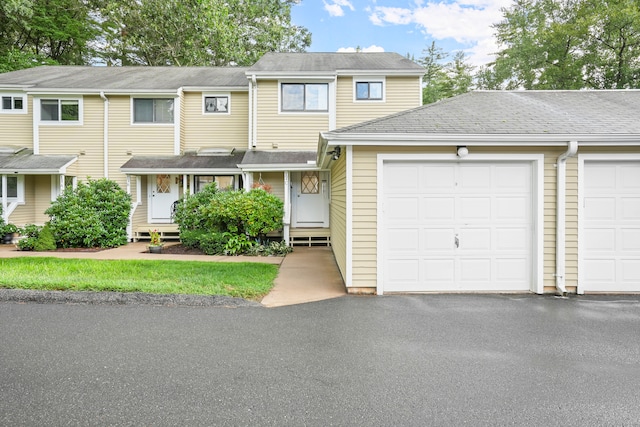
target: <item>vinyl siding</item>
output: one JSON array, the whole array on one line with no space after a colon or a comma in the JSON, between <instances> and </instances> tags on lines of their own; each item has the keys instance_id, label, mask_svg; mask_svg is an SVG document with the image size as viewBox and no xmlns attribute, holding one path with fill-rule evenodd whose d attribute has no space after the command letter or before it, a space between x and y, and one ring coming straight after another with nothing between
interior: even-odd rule
<instances>
[{"instance_id":1,"label":"vinyl siding","mask_svg":"<svg viewBox=\"0 0 640 427\"><path fill-rule=\"evenodd\" d=\"M246 150L248 143L248 92L231 92L230 97L230 114L203 114L203 94L199 92L186 92L184 98L184 121L182 129L184 136L184 149L197 149L203 147L232 148Z\"/></svg>"},{"instance_id":2,"label":"vinyl siding","mask_svg":"<svg viewBox=\"0 0 640 427\"><path fill-rule=\"evenodd\" d=\"M42 225L50 219L44 212L51 204L51 175L37 175L33 176L35 193L34 208L33 223Z\"/></svg>"},{"instance_id":3,"label":"vinyl siding","mask_svg":"<svg viewBox=\"0 0 640 427\"><path fill-rule=\"evenodd\" d=\"M33 101L30 95L27 99L27 114L6 114L0 113L0 145L10 145L33 148ZM15 94L13 91L11 94ZM1 98L2 93L0 93Z\"/></svg>"},{"instance_id":4,"label":"vinyl siding","mask_svg":"<svg viewBox=\"0 0 640 427\"><path fill-rule=\"evenodd\" d=\"M319 132L329 130L329 113L279 113L278 81L258 81L258 104L256 141L258 150L272 150L276 144L279 150L303 150L316 151L318 142Z\"/></svg>"},{"instance_id":5,"label":"vinyl siding","mask_svg":"<svg viewBox=\"0 0 640 427\"><path fill-rule=\"evenodd\" d=\"M372 101L354 101L354 77L339 77L336 91L337 105L336 126L339 128L417 107L422 104L421 93L421 79L417 77L386 77L384 83L386 96L384 102ZM367 78L357 80L362 81Z\"/></svg>"},{"instance_id":6,"label":"vinyl siding","mask_svg":"<svg viewBox=\"0 0 640 427\"><path fill-rule=\"evenodd\" d=\"M279 198L284 201L285 188L284 187L284 172L263 172L261 173L253 173L253 179L254 185L258 183L261 179L263 183L270 185L272 187L270 192Z\"/></svg>"},{"instance_id":7,"label":"vinyl siding","mask_svg":"<svg viewBox=\"0 0 640 427\"><path fill-rule=\"evenodd\" d=\"M346 198L347 193L346 168L346 161L347 155L345 152L340 158L331 165L331 182L330 218L331 244L335 259L343 278L345 278L347 273L347 262L346 207L347 203Z\"/></svg>"},{"instance_id":8,"label":"vinyl siding","mask_svg":"<svg viewBox=\"0 0 640 427\"><path fill-rule=\"evenodd\" d=\"M103 159L103 100L98 96L83 96L82 125L55 125L39 124L39 153L45 155L78 155L77 167L78 179L85 180L89 177L96 178L104 176Z\"/></svg>"},{"instance_id":9,"label":"vinyl siding","mask_svg":"<svg viewBox=\"0 0 640 427\"><path fill-rule=\"evenodd\" d=\"M377 153L453 153L455 149L451 147L435 148L389 147L354 147L353 172L353 273L352 287L375 287L377 276L377 176ZM545 291L552 291L555 287L555 269L556 171L555 164L558 156L565 150L545 147L534 147L514 148L507 151L503 149L487 147L486 148L474 147L473 153L493 153L544 154L544 270L544 281ZM577 279L577 163L575 159L569 159L567 170L568 181L567 190L567 240L570 247L567 251L567 275L566 282L568 287L575 287Z\"/></svg>"}]
</instances>

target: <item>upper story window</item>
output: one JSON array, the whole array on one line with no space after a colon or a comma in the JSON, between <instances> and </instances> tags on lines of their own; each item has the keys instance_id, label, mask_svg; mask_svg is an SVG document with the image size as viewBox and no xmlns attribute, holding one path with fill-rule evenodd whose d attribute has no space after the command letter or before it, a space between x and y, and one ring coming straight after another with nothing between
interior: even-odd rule
<instances>
[{"instance_id":1,"label":"upper story window","mask_svg":"<svg viewBox=\"0 0 640 427\"><path fill-rule=\"evenodd\" d=\"M40 99L40 120L47 122L80 122L81 102L79 99Z\"/></svg>"},{"instance_id":2,"label":"upper story window","mask_svg":"<svg viewBox=\"0 0 640 427\"><path fill-rule=\"evenodd\" d=\"M133 123L165 123L174 124L174 98L133 98Z\"/></svg>"},{"instance_id":3,"label":"upper story window","mask_svg":"<svg viewBox=\"0 0 640 427\"><path fill-rule=\"evenodd\" d=\"M354 79L354 97L355 101L384 101L384 80L380 78L362 78L360 79Z\"/></svg>"},{"instance_id":4,"label":"upper story window","mask_svg":"<svg viewBox=\"0 0 640 427\"><path fill-rule=\"evenodd\" d=\"M229 95L205 95L204 98L203 112L206 114L230 114L230 99Z\"/></svg>"},{"instance_id":5,"label":"upper story window","mask_svg":"<svg viewBox=\"0 0 640 427\"><path fill-rule=\"evenodd\" d=\"M281 83L281 110L288 112L324 112L328 111L328 89L329 85L326 83Z\"/></svg>"},{"instance_id":6,"label":"upper story window","mask_svg":"<svg viewBox=\"0 0 640 427\"><path fill-rule=\"evenodd\" d=\"M26 113L26 103L24 95L1 94L0 113Z\"/></svg>"}]
</instances>

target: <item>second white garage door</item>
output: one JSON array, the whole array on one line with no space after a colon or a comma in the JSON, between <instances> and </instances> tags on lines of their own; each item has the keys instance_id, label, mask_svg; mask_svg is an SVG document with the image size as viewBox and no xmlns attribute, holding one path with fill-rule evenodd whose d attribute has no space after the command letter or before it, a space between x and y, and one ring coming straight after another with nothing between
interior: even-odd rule
<instances>
[{"instance_id":1,"label":"second white garage door","mask_svg":"<svg viewBox=\"0 0 640 427\"><path fill-rule=\"evenodd\" d=\"M531 290L532 272L532 168L529 162L488 163L428 162L399 162L384 163L383 200L383 292L526 291Z\"/></svg>"}]
</instances>

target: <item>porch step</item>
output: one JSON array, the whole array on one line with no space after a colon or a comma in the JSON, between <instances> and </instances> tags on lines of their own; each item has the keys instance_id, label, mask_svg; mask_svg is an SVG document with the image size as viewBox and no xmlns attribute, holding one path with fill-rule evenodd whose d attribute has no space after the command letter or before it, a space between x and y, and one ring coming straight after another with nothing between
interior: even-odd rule
<instances>
[{"instance_id":1,"label":"porch step","mask_svg":"<svg viewBox=\"0 0 640 427\"><path fill-rule=\"evenodd\" d=\"M133 242L142 241L146 241L150 240L150 234L149 230L157 230L160 234L161 240L166 241L180 241L180 236L177 227L173 226L162 226L158 227L137 228L134 232Z\"/></svg>"},{"instance_id":2,"label":"porch step","mask_svg":"<svg viewBox=\"0 0 640 427\"><path fill-rule=\"evenodd\" d=\"M329 235L323 236L307 236L297 235L295 236L290 236L289 241L289 246L330 246L331 244Z\"/></svg>"}]
</instances>

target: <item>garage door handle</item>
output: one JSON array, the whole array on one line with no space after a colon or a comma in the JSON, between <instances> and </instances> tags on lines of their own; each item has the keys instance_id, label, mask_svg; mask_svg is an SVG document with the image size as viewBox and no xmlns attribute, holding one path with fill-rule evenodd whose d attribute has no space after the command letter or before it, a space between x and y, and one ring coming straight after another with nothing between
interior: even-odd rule
<instances>
[{"instance_id":1,"label":"garage door handle","mask_svg":"<svg viewBox=\"0 0 640 427\"><path fill-rule=\"evenodd\" d=\"M455 247L458 248L459 248L459 238L457 234L455 237Z\"/></svg>"}]
</instances>

